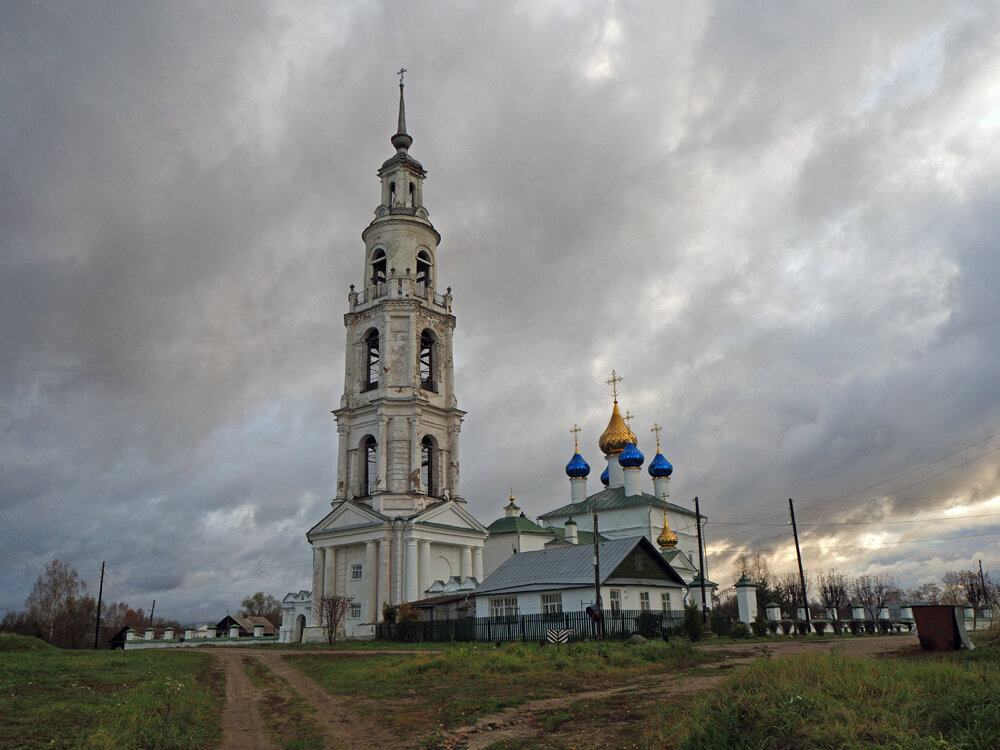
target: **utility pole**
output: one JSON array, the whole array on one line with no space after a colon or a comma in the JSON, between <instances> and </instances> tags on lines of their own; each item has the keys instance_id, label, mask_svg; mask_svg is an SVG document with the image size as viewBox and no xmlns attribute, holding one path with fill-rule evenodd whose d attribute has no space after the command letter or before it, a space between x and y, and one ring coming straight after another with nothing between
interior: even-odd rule
<instances>
[{"instance_id":1,"label":"utility pole","mask_svg":"<svg viewBox=\"0 0 1000 750\"><path fill-rule=\"evenodd\" d=\"M796 522L794 513L793 500L789 497L789 507L792 526L796 549L798 565L806 622L811 631L811 624L810 611L807 596L806 587L802 563Z\"/></svg>"},{"instance_id":2,"label":"utility pole","mask_svg":"<svg viewBox=\"0 0 1000 750\"><path fill-rule=\"evenodd\" d=\"M709 617L706 596L706 592L702 532L699 498L697 495L694 499L696 513L696 517L698 536L699 560L699 573L701 581L702 615L703 622L708 623Z\"/></svg>"},{"instance_id":3,"label":"utility pole","mask_svg":"<svg viewBox=\"0 0 1000 750\"><path fill-rule=\"evenodd\" d=\"M97 611L94 644L94 649L97 650L99 646L99 634L101 615L102 598L103 590L103 585L105 566L106 561L102 561L101 575L100 579L99 592L97 603Z\"/></svg>"},{"instance_id":4,"label":"utility pole","mask_svg":"<svg viewBox=\"0 0 1000 750\"><path fill-rule=\"evenodd\" d=\"M152 627L153 619L153 614L155 610L155 598L152 603L149 619L148 627Z\"/></svg>"},{"instance_id":5,"label":"utility pole","mask_svg":"<svg viewBox=\"0 0 1000 750\"><path fill-rule=\"evenodd\" d=\"M985 604L992 605L993 603L990 598L990 593L986 586L981 559L979 559L979 573L981 584L983 597Z\"/></svg>"},{"instance_id":6,"label":"utility pole","mask_svg":"<svg viewBox=\"0 0 1000 750\"><path fill-rule=\"evenodd\" d=\"M595 495L593 506L593 514L592 518L594 551L593 555L594 567L595 603L597 610L597 617L596 621L597 629L597 639L603 639L604 633L602 599L600 589L599 556L599 539L597 505L597 500Z\"/></svg>"}]
</instances>

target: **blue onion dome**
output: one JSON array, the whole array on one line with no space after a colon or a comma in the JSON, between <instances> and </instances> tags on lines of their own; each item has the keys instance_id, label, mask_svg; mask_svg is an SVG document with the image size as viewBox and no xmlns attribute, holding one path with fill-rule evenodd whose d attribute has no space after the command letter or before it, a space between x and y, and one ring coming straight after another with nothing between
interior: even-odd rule
<instances>
[{"instance_id":1,"label":"blue onion dome","mask_svg":"<svg viewBox=\"0 0 1000 750\"><path fill-rule=\"evenodd\" d=\"M656 478L665 478L671 476L673 469L672 464L658 451L648 467L648 472L651 477Z\"/></svg>"},{"instance_id":2,"label":"blue onion dome","mask_svg":"<svg viewBox=\"0 0 1000 750\"><path fill-rule=\"evenodd\" d=\"M586 478L590 472L590 467L580 454L576 452L570 461L566 466L565 471L570 478Z\"/></svg>"},{"instance_id":3,"label":"blue onion dome","mask_svg":"<svg viewBox=\"0 0 1000 750\"><path fill-rule=\"evenodd\" d=\"M605 468L600 477L600 481L604 486L608 486L610 481L609 474L609 469Z\"/></svg>"},{"instance_id":4,"label":"blue onion dome","mask_svg":"<svg viewBox=\"0 0 1000 750\"><path fill-rule=\"evenodd\" d=\"M620 454L618 460L620 465L625 468L640 467L644 461L644 456L639 450L633 442L628 442Z\"/></svg>"}]
</instances>

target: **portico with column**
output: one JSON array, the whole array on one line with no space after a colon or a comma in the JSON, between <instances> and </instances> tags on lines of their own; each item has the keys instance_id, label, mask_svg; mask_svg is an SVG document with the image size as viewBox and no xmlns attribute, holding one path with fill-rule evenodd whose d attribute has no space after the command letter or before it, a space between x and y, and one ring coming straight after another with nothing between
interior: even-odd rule
<instances>
[{"instance_id":1,"label":"portico with column","mask_svg":"<svg viewBox=\"0 0 1000 750\"><path fill-rule=\"evenodd\" d=\"M459 410L454 390L452 288L439 294L437 254L441 236L430 222L422 190L427 171L408 153L413 140L407 132L401 79L397 130L390 140L396 152L378 169L381 199L370 224L362 233L364 252L360 286L351 285L345 317L346 339L344 391L334 415L339 440L336 495L330 512L306 534L313 549L312 617L305 633L305 640L323 640L319 604L324 594L340 594L353 599L345 627L347 637L371 637L383 606L422 598L433 581L457 576L482 578L482 550L487 531L467 510L459 486L459 437L465 412Z\"/></svg>"}]
</instances>

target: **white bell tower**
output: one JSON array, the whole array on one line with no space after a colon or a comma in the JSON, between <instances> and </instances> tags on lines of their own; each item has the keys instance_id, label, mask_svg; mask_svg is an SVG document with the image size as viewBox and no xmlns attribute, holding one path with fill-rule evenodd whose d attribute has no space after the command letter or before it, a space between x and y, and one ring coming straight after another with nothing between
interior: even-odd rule
<instances>
[{"instance_id":1,"label":"white bell tower","mask_svg":"<svg viewBox=\"0 0 1000 750\"><path fill-rule=\"evenodd\" d=\"M340 408L334 412L338 423L339 445L337 499L358 501L387 516L410 515L442 500L461 500L459 488L459 433L464 412L458 409L454 391L452 341L455 319L451 312L450 286L444 294L438 294L436 251L441 238L429 220L423 200L423 182L427 174L420 163L407 153L413 139L406 133L403 85L401 80L397 131L390 140L397 152L380 167L381 199L372 222L362 233L365 247L361 292L352 285L345 322L347 333L345 384Z\"/></svg>"}]
</instances>

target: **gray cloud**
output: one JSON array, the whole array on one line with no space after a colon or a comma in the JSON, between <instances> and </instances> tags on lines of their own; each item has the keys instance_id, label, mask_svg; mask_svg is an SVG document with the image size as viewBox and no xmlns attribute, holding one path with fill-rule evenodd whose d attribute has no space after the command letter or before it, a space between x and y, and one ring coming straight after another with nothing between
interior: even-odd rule
<instances>
[{"instance_id":1,"label":"gray cloud","mask_svg":"<svg viewBox=\"0 0 1000 750\"><path fill-rule=\"evenodd\" d=\"M113 572L112 596L184 618L211 618L262 586L277 594L309 585L305 530L323 516L333 490L336 433L330 411L340 400L347 286L361 279L363 230L378 199L374 172L388 154L395 113L394 69L405 64L412 152L430 171L425 198L442 240L441 280L455 289L458 398L469 413L463 431L463 492L484 522L497 516L511 484L528 513L539 514L569 496L562 468L571 453L569 427L580 423L583 455L600 471L596 441L610 414L605 380L612 367L625 374L622 401L649 456L653 421L663 425L662 446L676 467L673 499L703 498L719 580L734 552L748 545L787 563L786 497L796 497L812 566L888 570L908 586L981 558L996 568L997 517L925 523L961 506L966 516L1000 512L997 437L885 485L851 495L993 435L1000 416L996 337L998 177L995 4L749 7L527 3L483 13L465 4L273 7L65 3L5 7L0 18L0 223L0 553L0 609L19 606L44 560L59 555L92 579L104 558ZM881 527L817 525L879 519Z\"/></svg>"}]
</instances>

